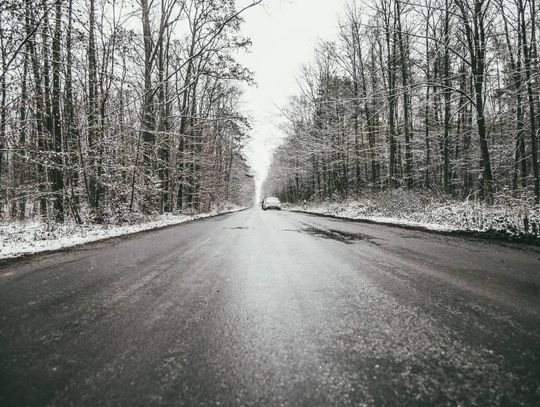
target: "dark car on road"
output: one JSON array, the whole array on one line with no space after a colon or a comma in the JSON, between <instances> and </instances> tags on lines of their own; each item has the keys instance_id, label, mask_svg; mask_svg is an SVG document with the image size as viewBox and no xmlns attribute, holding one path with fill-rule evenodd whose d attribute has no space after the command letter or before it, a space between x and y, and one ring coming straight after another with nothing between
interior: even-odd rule
<instances>
[{"instance_id":1,"label":"dark car on road","mask_svg":"<svg viewBox=\"0 0 540 407\"><path fill-rule=\"evenodd\" d=\"M266 197L262 202L262 209L265 210L270 209L274 209L281 210L281 204L280 200L276 197Z\"/></svg>"}]
</instances>

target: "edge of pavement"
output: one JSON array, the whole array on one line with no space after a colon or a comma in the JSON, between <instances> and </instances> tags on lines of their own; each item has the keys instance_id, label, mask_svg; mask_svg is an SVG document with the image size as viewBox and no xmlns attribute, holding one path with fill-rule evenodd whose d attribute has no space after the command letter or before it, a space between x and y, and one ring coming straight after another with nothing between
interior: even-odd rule
<instances>
[{"instance_id":1,"label":"edge of pavement","mask_svg":"<svg viewBox=\"0 0 540 407\"><path fill-rule=\"evenodd\" d=\"M312 216L331 218L336 220L377 225L417 231L446 236L457 237L494 243L509 243L515 248L521 248L534 249L540 252L540 239L531 235L510 235L504 231L490 230L483 231L467 230L443 230L433 229L425 226L396 222L381 221L367 218L351 218L330 214L326 214L314 212L295 209L288 209L284 208L284 210L290 212L301 213Z\"/></svg>"},{"instance_id":2,"label":"edge of pavement","mask_svg":"<svg viewBox=\"0 0 540 407\"><path fill-rule=\"evenodd\" d=\"M203 216L197 217L197 214L191 219L184 220L177 223L156 226L145 229L128 232L119 235L98 237L94 240L80 243L76 243L53 249L48 249L29 252L24 252L24 251L9 257L0 257L0 273L5 266L31 259L38 256L70 251L89 245L102 243L116 239L126 239L147 233L177 227L199 221L206 220L230 214L248 210L251 207L243 207L208 215L206 214L198 214Z\"/></svg>"}]
</instances>

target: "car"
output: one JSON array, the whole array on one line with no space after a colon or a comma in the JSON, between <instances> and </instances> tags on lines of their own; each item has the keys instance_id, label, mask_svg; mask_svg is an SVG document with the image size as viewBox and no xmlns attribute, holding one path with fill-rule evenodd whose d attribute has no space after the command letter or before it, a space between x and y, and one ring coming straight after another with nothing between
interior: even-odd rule
<instances>
[{"instance_id":1,"label":"car","mask_svg":"<svg viewBox=\"0 0 540 407\"><path fill-rule=\"evenodd\" d=\"M266 197L262 202L262 209L265 210L270 209L274 209L281 210L281 204L280 200L276 197Z\"/></svg>"}]
</instances>

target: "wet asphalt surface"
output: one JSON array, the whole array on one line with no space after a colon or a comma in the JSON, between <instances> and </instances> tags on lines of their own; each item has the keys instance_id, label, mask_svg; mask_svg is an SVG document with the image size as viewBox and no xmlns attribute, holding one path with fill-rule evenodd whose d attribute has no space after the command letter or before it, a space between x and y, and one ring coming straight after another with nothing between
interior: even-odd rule
<instances>
[{"instance_id":1,"label":"wet asphalt surface","mask_svg":"<svg viewBox=\"0 0 540 407\"><path fill-rule=\"evenodd\" d=\"M540 253L537 249L471 240L383 226L349 222L295 213L253 209L147 233L84 246L65 252L37 256L0 265L0 406L95 405L127 406L295 405L540 405Z\"/></svg>"}]
</instances>

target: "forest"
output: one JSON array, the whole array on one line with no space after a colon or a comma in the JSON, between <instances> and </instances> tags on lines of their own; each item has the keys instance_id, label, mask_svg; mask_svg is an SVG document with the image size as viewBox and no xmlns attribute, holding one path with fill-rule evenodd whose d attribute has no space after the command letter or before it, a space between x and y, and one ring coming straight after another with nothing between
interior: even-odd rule
<instances>
[{"instance_id":1,"label":"forest","mask_svg":"<svg viewBox=\"0 0 540 407\"><path fill-rule=\"evenodd\" d=\"M0 219L5 220L44 219L56 222L70 221L103 223L133 213L150 214L209 211L213 206L228 203L244 205L252 200L255 185L243 151L250 129L250 122L240 109L243 85L253 83L253 73L236 61L236 56L250 47L250 40L240 34L244 12L261 1L246 2L241 8L232 0L3 0L0 5Z\"/></svg>"},{"instance_id":2,"label":"forest","mask_svg":"<svg viewBox=\"0 0 540 407\"><path fill-rule=\"evenodd\" d=\"M540 124L540 66L537 37L539 30L536 0L425 0L418 2L398 0L376 0L372 1L348 1L345 14L339 20L339 35L336 41L319 41L312 61L305 64L298 78L298 92L283 109L284 120L283 127L288 136L275 153L265 191L290 202L341 200L378 194L382 191L402 191L402 201L423 195L458 202L471 201L487 206L510 202L524 211L537 211L540 198L538 135Z\"/></svg>"}]
</instances>

